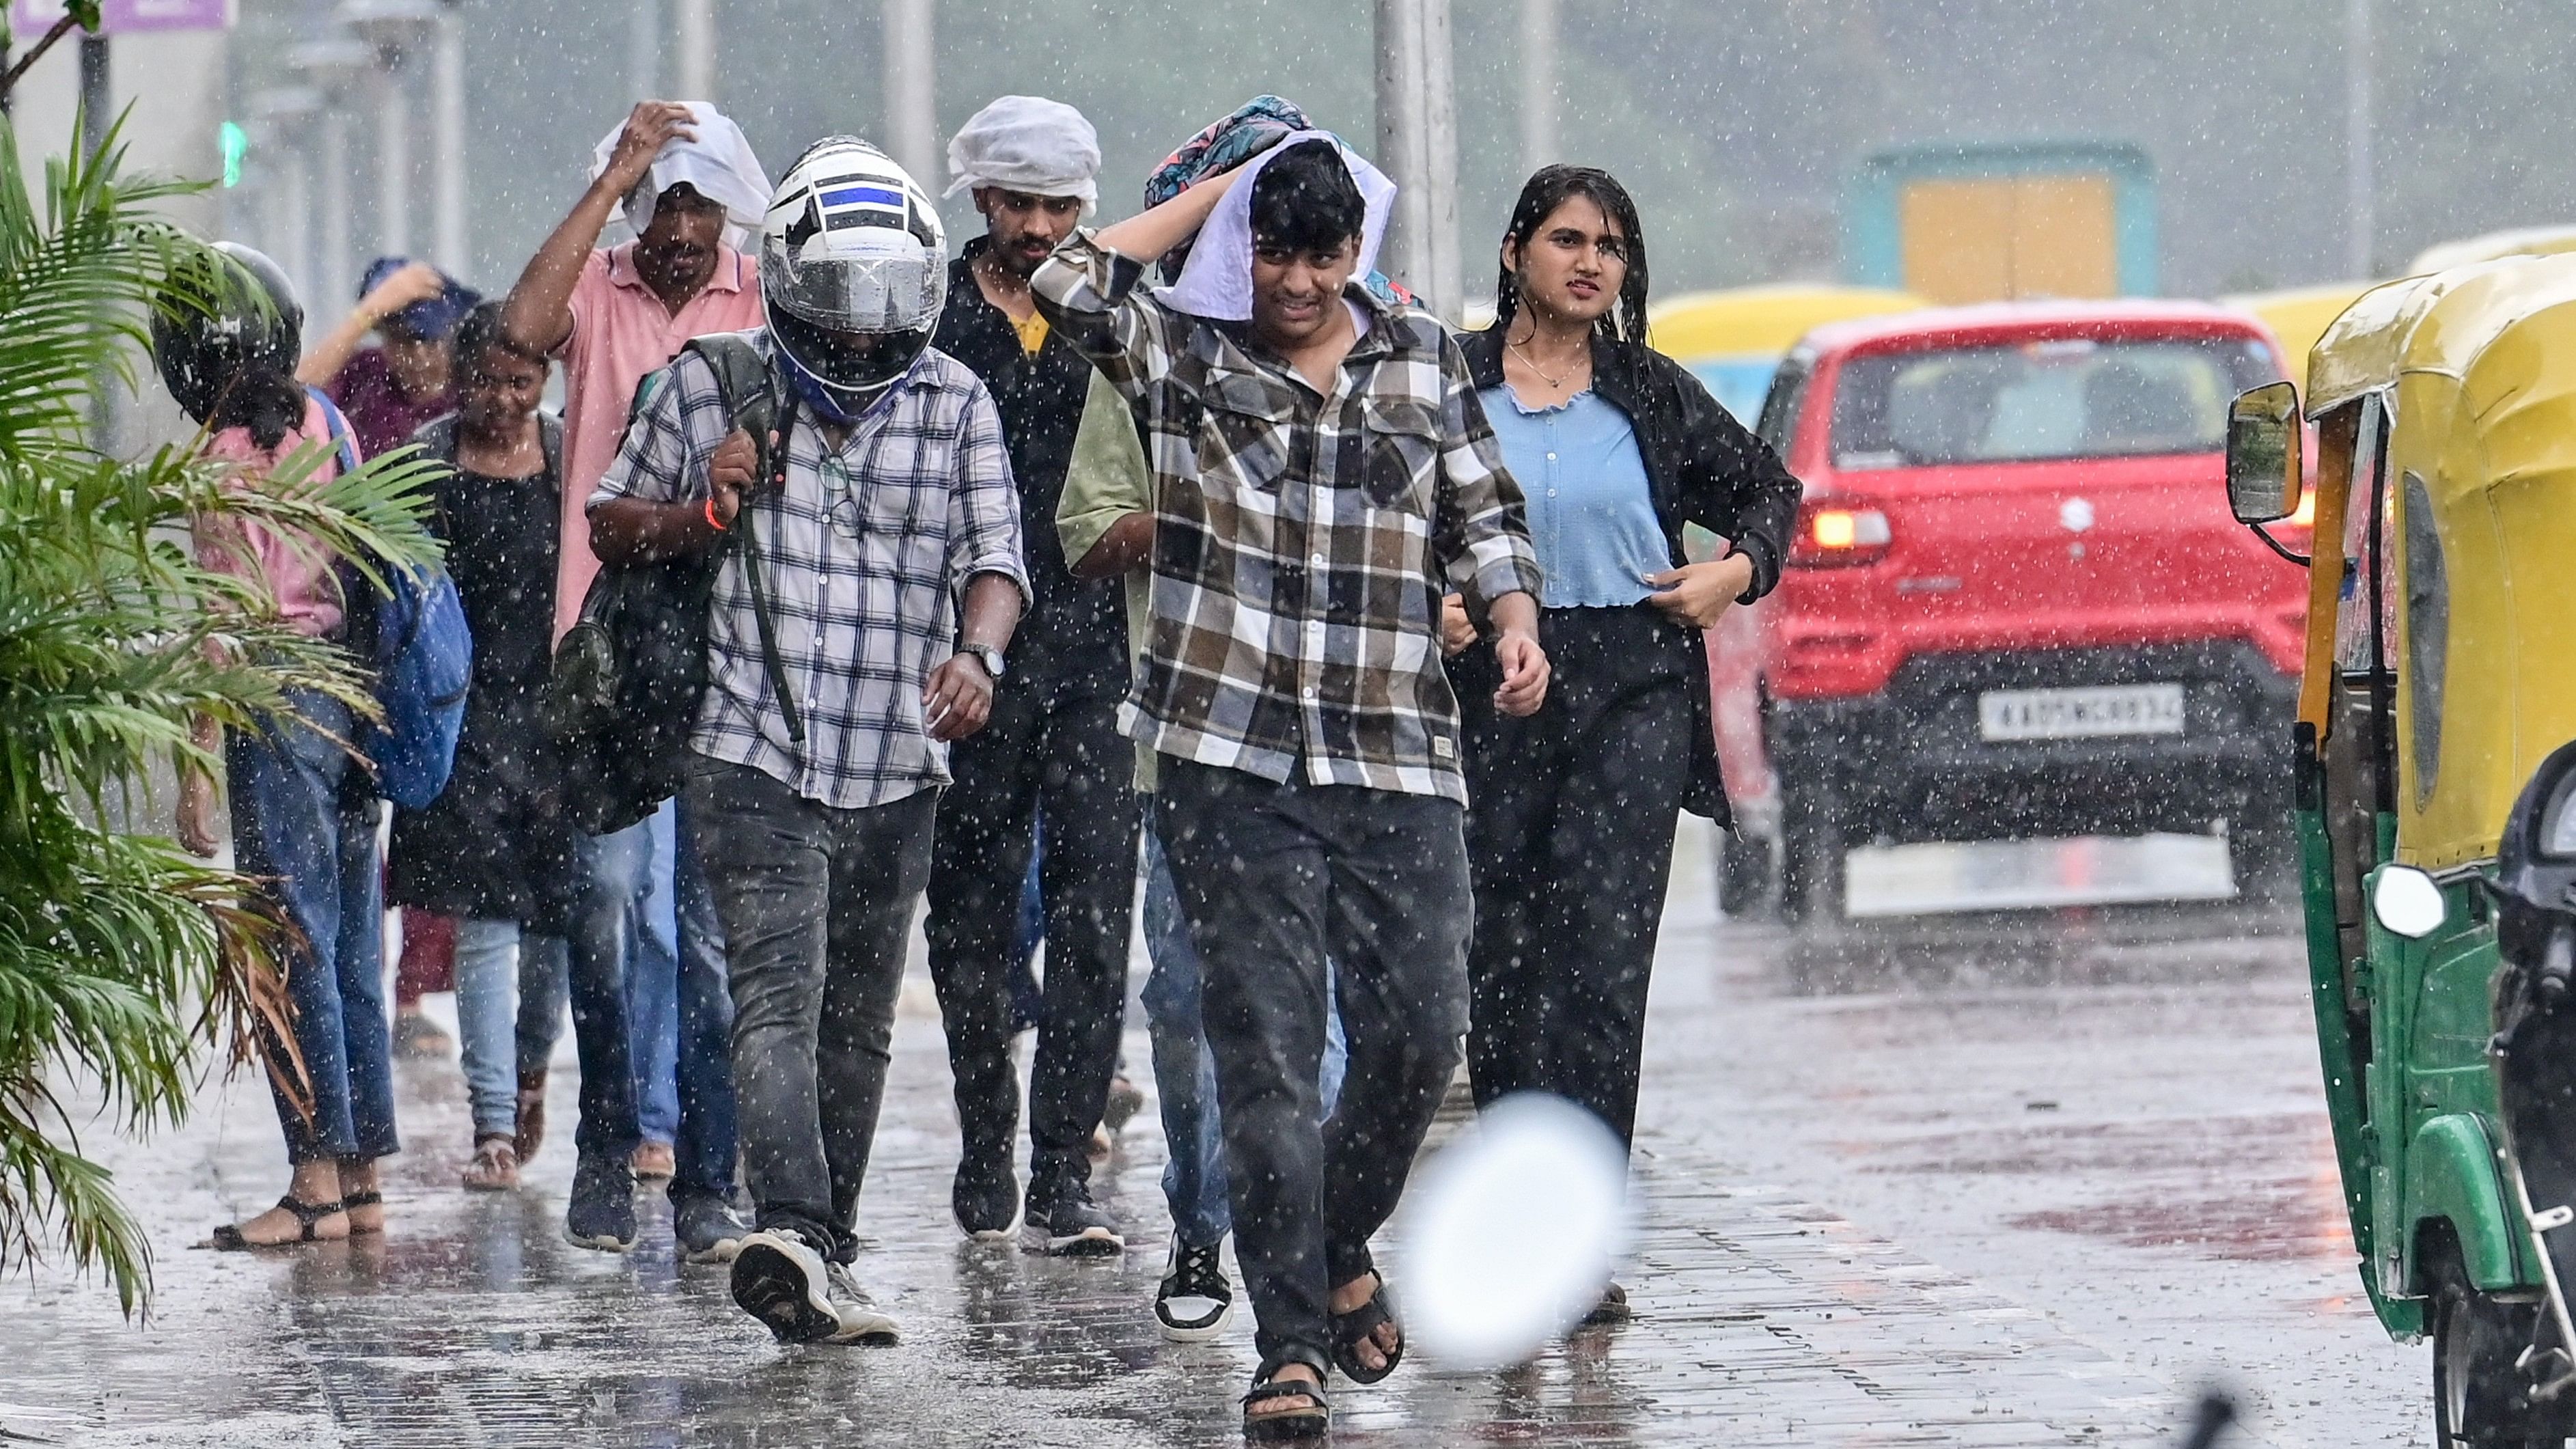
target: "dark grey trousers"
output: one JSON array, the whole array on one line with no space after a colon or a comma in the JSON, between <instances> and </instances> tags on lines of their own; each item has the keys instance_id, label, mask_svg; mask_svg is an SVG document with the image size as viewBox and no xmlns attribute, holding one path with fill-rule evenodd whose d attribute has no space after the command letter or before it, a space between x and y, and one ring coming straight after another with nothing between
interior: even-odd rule
<instances>
[{"instance_id":1,"label":"dark grey trousers","mask_svg":"<svg viewBox=\"0 0 2576 1449\"><path fill-rule=\"evenodd\" d=\"M1203 967L1203 1022L1215 1067L1237 1250L1257 1318L1256 1342L1266 1371L1290 1360L1329 1365L1329 1290L1371 1269L1368 1240L1392 1212L1455 1067L1467 1018L1465 956L1472 912L1459 806L1442 798L1288 782L1162 757L1155 821ZM1318 1073L1325 1045L1329 957L1349 1061L1333 1117L1319 1124Z\"/></svg>"},{"instance_id":2,"label":"dark grey trousers","mask_svg":"<svg viewBox=\"0 0 2576 1449\"><path fill-rule=\"evenodd\" d=\"M693 759L684 812L725 929L736 1018L731 1046L741 1144L759 1227L801 1229L843 1263L853 1255L856 1207L879 1114L910 919L928 876L937 791L929 788L877 808L839 810L805 799L762 771L700 757Z\"/></svg>"}]
</instances>

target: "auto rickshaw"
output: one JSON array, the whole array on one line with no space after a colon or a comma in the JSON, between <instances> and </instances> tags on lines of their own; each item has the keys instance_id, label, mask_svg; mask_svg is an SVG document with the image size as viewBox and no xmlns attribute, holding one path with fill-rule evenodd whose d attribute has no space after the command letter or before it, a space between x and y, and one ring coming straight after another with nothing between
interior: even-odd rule
<instances>
[{"instance_id":1,"label":"auto rickshaw","mask_svg":"<svg viewBox=\"0 0 2576 1449\"><path fill-rule=\"evenodd\" d=\"M2436 1418L2441 1445L2558 1445L2576 1425L2564 1404L2535 1405L2516 1362L2531 1344L2544 1270L2502 1150L2490 986L2499 962L2495 881L2500 841L2523 781L2576 727L2576 263L2576 256L2524 256L2393 282L2363 295L2323 334L2310 355L2305 416L2318 427L2310 606L2290 764L2312 990L2325 1093L2364 1288L2384 1327L2398 1339L2433 1338ZM2238 519L2258 527L2289 517L2301 504L2303 428L2294 384L2252 388L2230 410L2227 487Z\"/></svg>"}]
</instances>

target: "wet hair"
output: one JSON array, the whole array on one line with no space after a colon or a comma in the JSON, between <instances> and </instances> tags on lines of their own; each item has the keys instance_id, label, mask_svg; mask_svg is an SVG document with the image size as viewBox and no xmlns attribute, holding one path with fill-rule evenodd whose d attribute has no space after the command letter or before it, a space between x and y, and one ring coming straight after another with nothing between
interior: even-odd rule
<instances>
[{"instance_id":1,"label":"wet hair","mask_svg":"<svg viewBox=\"0 0 2576 1449\"><path fill-rule=\"evenodd\" d=\"M503 325L504 301L492 300L480 303L470 310L459 324L454 335L454 365L460 373L468 376L480 374L486 353L495 349L544 369L547 364L547 356L513 338Z\"/></svg>"},{"instance_id":2,"label":"wet hair","mask_svg":"<svg viewBox=\"0 0 2576 1449\"><path fill-rule=\"evenodd\" d=\"M280 446L288 432L304 425L309 399L304 387L289 370L247 365L235 374L218 396L206 426L215 431L241 426L260 449L272 452Z\"/></svg>"},{"instance_id":3,"label":"wet hair","mask_svg":"<svg viewBox=\"0 0 2576 1449\"><path fill-rule=\"evenodd\" d=\"M1506 236L1523 256L1540 229L1562 204L1577 197L1592 201L1626 239L1627 261L1620 293L1612 308L1595 326L1610 337L1641 342L1645 338L1649 280L1647 253L1637 208L1626 189L1610 173L1594 168L1555 164L1541 168L1528 179L1513 210ZM1520 300L1517 278L1509 266L1499 267L1495 301L1497 323L1507 323L1518 312Z\"/></svg>"},{"instance_id":4,"label":"wet hair","mask_svg":"<svg viewBox=\"0 0 2576 1449\"><path fill-rule=\"evenodd\" d=\"M1366 217L1365 202L1335 143L1319 139L1295 144L1267 163L1254 179L1250 205L1250 223L1255 245L1304 253L1328 253L1363 235Z\"/></svg>"}]
</instances>

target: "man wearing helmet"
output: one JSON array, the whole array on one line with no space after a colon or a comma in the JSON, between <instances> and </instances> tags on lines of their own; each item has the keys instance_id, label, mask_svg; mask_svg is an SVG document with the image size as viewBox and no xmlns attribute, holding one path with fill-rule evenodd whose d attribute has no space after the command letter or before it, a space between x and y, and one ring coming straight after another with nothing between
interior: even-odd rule
<instances>
[{"instance_id":1,"label":"man wearing helmet","mask_svg":"<svg viewBox=\"0 0 2576 1449\"><path fill-rule=\"evenodd\" d=\"M567 939L574 1024L582 1075L576 1170L565 1235L579 1246L622 1252L635 1241L634 1163L668 1174L679 1248L694 1261L723 1261L744 1233L730 1206L737 1148L729 1054L730 1016L722 944L696 863L679 848L678 808L667 804L652 820L579 843L585 892ZM646 102L595 148L592 184L527 265L506 301L503 329L520 347L561 357L565 367L563 527L554 600L554 637L571 628L599 566L583 504L618 452L631 400L643 377L668 363L691 336L756 327L762 321L753 262L726 239L757 228L770 188L737 125L703 103ZM521 1077L521 1114L543 1110L544 1072ZM636 238L615 248L596 245L612 217L623 216ZM677 1014L676 1043L648 1028Z\"/></svg>"},{"instance_id":2,"label":"man wearing helmet","mask_svg":"<svg viewBox=\"0 0 2576 1449\"><path fill-rule=\"evenodd\" d=\"M1203 1023L1216 1069L1237 1252L1256 1315L1260 1365L1243 1410L1247 1438L1319 1437L1328 1428L1327 1367L1365 1384L1384 1378L1403 1356L1403 1335L1367 1242L1392 1211L1455 1065L1466 1016L1465 954L1470 922L1457 704L1440 666L1435 579L1466 592L1496 627L1500 711L1527 716L1543 703L1550 672L1535 635L1540 576L1522 510L1458 348L1435 317L1360 286L1393 196L1393 185L1327 134L1300 131L1243 164L1096 235L1078 232L1032 278L1041 312L1070 334L1136 412L1152 472L1147 638L1121 724L1158 753L1155 822L1203 968ZM1317 1124L1328 960L1348 1047L1347 1074L1330 1122ZM1179 284L1155 294L1140 287L1145 264L1196 236Z\"/></svg>"},{"instance_id":3,"label":"man wearing helmet","mask_svg":"<svg viewBox=\"0 0 2576 1449\"><path fill-rule=\"evenodd\" d=\"M809 147L776 190L764 221L760 282L766 325L746 337L769 365L780 420L764 446L734 426L712 365L687 352L647 387L619 453L588 502L596 549L621 564L700 554L727 545L710 602L706 690L693 732L683 814L723 919L736 1012L733 1052L742 1146L759 1223L732 1268L735 1300L785 1341L884 1342L896 1332L850 1279L856 1208L877 1118L909 922L929 874L933 817L952 742L982 728L1026 592L1019 514L1001 423L988 390L972 371L930 346L946 294L945 240L932 202L903 170L866 142L836 137Z\"/></svg>"},{"instance_id":4,"label":"man wearing helmet","mask_svg":"<svg viewBox=\"0 0 2576 1449\"><path fill-rule=\"evenodd\" d=\"M1088 1150L1115 1068L1125 993L1139 820L1127 778L1132 750L1116 731L1115 706L1127 683L1119 585L1073 579L1052 526L1092 366L1035 312L1027 280L1095 200L1100 153L1093 127L1074 107L1035 97L1003 96L972 117L950 144L951 192L970 190L988 228L951 267L937 347L973 369L993 393L1011 453L1034 601L1014 640L987 729L952 752L956 783L941 804L928 896L929 964L942 1006L963 1140L951 1204L969 1236L1000 1238L1022 1214L1011 1163L1018 1085L1010 1052L1012 983L1020 958L1017 907L1041 817L1046 838L1040 882L1047 944L1044 999L1029 1087L1031 1162L1022 1242L1034 1252L1113 1255L1124 1247L1119 1225L1090 1200Z\"/></svg>"}]
</instances>

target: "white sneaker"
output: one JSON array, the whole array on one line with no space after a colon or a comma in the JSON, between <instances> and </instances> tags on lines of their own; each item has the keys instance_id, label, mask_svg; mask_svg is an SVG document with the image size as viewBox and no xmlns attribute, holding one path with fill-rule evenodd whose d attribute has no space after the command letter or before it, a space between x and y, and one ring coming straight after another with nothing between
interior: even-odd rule
<instances>
[{"instance_id":1,"label":"white sneaker","mask_svg":"<svg viewBox=\"0 0 2576 1449\"><path fill-rule=\"evenodd\" d=\"M830 1294L829 1270L818 1249L793 1230L763 1230L744 1236L732 1265L729 1287L736 1302L746 1312L763 1322L780 1342L825 1342L843 1330L843 1321Z\"/></svg>"},{"instance_id":2,"label":"white sneaker","mask_svg":"<svg viewBox=\"0 0 2576 1449\"><path fill-rule=\"evenodd\" d=\"M891 1317L877 1310L848 1267L836 1262L828 1265L826 1272L830 1298L840 1323L840 1327L821 1341L836 1344L862 1344L872 1346L891 1346L899 1340L898 1325Z\"/></svg>"},{"instance_id":3,"label":"white sneaker","mask_svg":"<svg viewBox=\"0 0 2576 1449\"><path fill-rule=\"evenodd\" d=\"M1175 1234L1154 1304L1154 1313L1165 1339L1176 1342L1206 1342L1220 1337L1232 1320L1234 1309L1232 1289L1221 1264L1221 1244L1204 1248L1186 1248Z\"/></svg>"}]
</instances>

